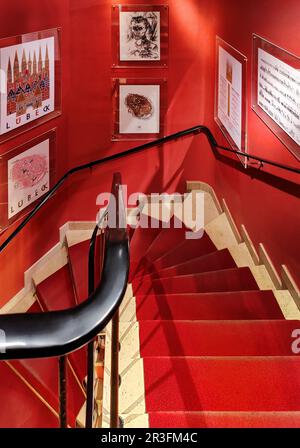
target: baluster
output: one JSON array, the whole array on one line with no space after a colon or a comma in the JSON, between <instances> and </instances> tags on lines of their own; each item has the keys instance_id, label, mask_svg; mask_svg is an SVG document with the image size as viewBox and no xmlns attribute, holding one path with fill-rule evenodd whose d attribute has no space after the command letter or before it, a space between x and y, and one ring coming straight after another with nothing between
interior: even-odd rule
<instances>
[{"instance_id":1,"label":"baluster","mask_svg":"<svg viewBox=\"0 0 300 448\"><path fill-rule=\"evenodd\" d=\"M59 411L60 427L63 428L67 428L67 391L66 368L66 356L62 356L60 357L59 358Z\"/></svg>"},{"instance_id":2,"label":"baluster","mask_svg":"<svg viewBox=\"0 0 300 448\"><path fill-rule=\"evenodd\" d=\"M111 347L111 377L110 414L110 428L118 428L119 426L119 370L119 311L117 311L112 321Z\"/></svg>"}]
</instances>

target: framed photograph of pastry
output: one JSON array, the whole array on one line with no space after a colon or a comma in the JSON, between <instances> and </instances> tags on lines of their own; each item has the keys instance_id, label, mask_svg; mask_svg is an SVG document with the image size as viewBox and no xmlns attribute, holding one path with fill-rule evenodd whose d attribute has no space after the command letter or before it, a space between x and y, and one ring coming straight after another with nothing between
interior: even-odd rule
<instances>
[{"instance_id":1,"label":"framed photograph of pastry","mask_svg":"<svg viewBox=\"0 0 300 448\"><path fill-rule=\"evenodd\" d=\"M254 33L253 38L253 62L252 85L252 108L259 117L298 160L300 160L300 57L293 54L279 47Z\"/></svg>"},{"instance_id":2,"label":"framed photograph of pastry","mask_svg":"<svg viewBox=\"0 0 300 448\"><path fill-rule=\"evenodd\" d=\"M164 135L164 129L167 104L167 83L165 79L137 79L121 78L113 80L113 133L112 140L149 140L159 138Z\"/></svg>"},{"instance_id":3,"label":"framed photograph of pastry","mask_svg":"<svg viewBox=\"0 0 300 448\"><path fill-rule=\"evenodd\" d=\"M56 130L54 129L0 156L0 229L1 231L17 220L21 218L35 206L38 202L50 189L53 184L55 176L55 159L56 137Z\"/></svg>"},{"instance_id":4,"label":"framed photograph of pastry","mask_svg":"<svg viewBox=\"0 0 300 448\"><path fill-rule=\"evenodd\" d=\"M0 46L0 143L47 121L61 114L61 85L60 74L61 68L60 45L60 29L51 29L23 35L1 39Z\"/></svg>"},{"instance_id":5,"label":"framed photograph of pastry","mask_svg":"<svg viewBox=\"0 0 300 448\"><path fill-rule=\"evenodd\" d=\"M241 53L219 37L216 38L216 64L215 101L215 120L232 148L243 153L247 153L247 58ZM245 167L247 166L247 158L240 154L239 158Z\"/></svg>"},{"instance_id":6,"label":"framed photograph of pastry","mask_svg":"<svg viewBox=\"0 0 300 448\"><path fill-rule=\"evenodd\" d=\"M153 67L167 67L168 59L168 18L169 10L167 5L112 5L112 44L113 68L124 67L142 66Z\"/></svg>"}]
</instances>

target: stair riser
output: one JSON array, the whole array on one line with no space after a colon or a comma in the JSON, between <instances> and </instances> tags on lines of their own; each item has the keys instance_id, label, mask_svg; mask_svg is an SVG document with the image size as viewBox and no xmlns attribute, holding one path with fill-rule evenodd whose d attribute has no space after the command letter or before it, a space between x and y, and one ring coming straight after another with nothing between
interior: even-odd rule
<instances>
[{"instance_id":1,"label":"stair riser","mask_svg":"<svg viewBox=\"0 0 300 448\"><path fill-rule=\"evenodd\" d=\"M154 272L151 274L147 274L147 272L141 273L135 276L133 283L137 284L150 279L163 278L175 276L186 275L208 272L233 268L237 267L229 252L227 251L220 251L207 256L192 260L188 262L172 267L161 270L158 272Z\"/></svg>"},{"instance_id":2,"label":"stair riser","mask_svg":"<svg viewBox=\"0 0 300 448\"><path fill-rule=\"evenodd\" d=\"M147 294L155 293L156 294L168 294L191 293L219 292L232 291L239 291L258 290L258 287L250 271L246 268L241 268L239 269L227 270L195 275L174 277L163 279L143 281L143 283L133 286L134 295Z\"/></svg>"},{"instance_id":3,"label":"stair riser","mask_svg":"<svg viewBox=\"0 0 300 448\"><path fill-rule=\"evenodd\" d=\"M249 322L245 321L239 322L234 321L200 322L196 323L188 322L150 322L144 321L139 324L140 351L141 357L154 356L186 356L190 357L205 356L293 356L292 345L292 334L294 330L300 327L300 323L296 321L255 321Z\"/></svg>"},{"instance_id":4,"label":"stair riser","mask_svg":"<svg viewBox=\"0 0 300 448\"><path fill-rule=\"evenodd\" d=\"M244 292L225 293L178 295L160 295L136 296L136 312L138 320L218 320L235 319L239 320L268 319L282 319L283 315L272 292L268 291L248 291Z\"/></svg>"}]
</instances>

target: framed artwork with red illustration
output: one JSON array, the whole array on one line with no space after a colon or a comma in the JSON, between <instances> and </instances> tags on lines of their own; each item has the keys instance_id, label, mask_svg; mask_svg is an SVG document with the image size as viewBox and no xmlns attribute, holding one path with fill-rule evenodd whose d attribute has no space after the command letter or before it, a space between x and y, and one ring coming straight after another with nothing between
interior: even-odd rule
<instances>
[{"instance_id":1,"label":"framed artwork with red illustration","mask_svg":"<svg viewBox=\"0 0 300 448\"><path fill-rule=\"evenodd\" d=\"M55 159L56 137L56 130L54 129L20 146L15 148L0 156L0 230L2 231L14 222L22 217L32 209L38 202L51 188L53 184L55 176Z\"/></svg>"},{"instance_id":2,"label":"framed artwork with red illustration","mask_svg":"<svg viewBox=\"0 0 300 448\"><path fill-rule=\"evenodd\" d=\"M112 140L149 140L159 138L164 135L165 119L167 107L167 81L164 79L142 79L121 78L117 79L113 79L113 131Z\"/></svg>"},{"instance_id":3,"label":"framed artwork with red illustration","mask_svg":"<svg viewBox=\"0 0 300 448\"><path fill-rule=\"evenodd\" d=\"M61 82L60 29L52 29L0 39L0 143L12 138L17 135L60 115L61 111Z\"/></svg>"}]
</instances>

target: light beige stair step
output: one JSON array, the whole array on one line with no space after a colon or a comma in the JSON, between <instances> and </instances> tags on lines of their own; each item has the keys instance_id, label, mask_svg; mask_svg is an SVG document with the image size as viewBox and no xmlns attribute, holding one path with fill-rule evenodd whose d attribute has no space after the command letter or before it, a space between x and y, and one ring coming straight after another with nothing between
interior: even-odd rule
<instances>
[{"instance_id":1,"label":"light beige stair step","mask_svg":"<svg viewBox=\"0 0 300 448\"><path fill-rule=\"evenodd\" d=\"M50 256L44 264L32 274L32 280L35 286L39 285L41 283L46 279L65 266L68 262L67 251L65 247L61 247L59 251Z\"/></svg>"},{"instance_id":2,"label":"light beige stair step","mask_svg":"<svg viewBox=\"0 0 300 448\"><path fill-rule=\"evenodd\" d=\"M223 213L205 226L205 230L208 235L219 251L226 248L232 247L239 244L232 230L226 215L227 214Z\"/></svg>"}]
</instances>

